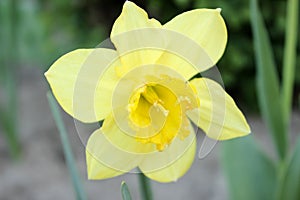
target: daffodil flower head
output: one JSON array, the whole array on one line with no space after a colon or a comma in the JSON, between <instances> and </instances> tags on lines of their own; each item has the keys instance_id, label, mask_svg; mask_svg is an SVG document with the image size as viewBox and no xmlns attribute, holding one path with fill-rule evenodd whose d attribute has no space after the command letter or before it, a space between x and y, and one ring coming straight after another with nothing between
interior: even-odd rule
<instances>
[{"instance_id":1,"label":"daffodil flower head","mask_svg":"<svg viewBox=\"0 0 300 200\"><path fill-rule=\"evenodd\" d=\"M48 81L57 100L65 111L78 120L88 123L104 120L102 127L94 131L89 138L86 147L86 154L88 177L92 179L102 179L114 177L128 172L137 167L147 176L155 181L166 182L175 181L186 173L194 160L196 149L196 132L190 121L205 132L207 136L216 140L224 140L244 136L250 133L250 129L243 115L232 99L217 82L207 78L192 78L196 75L214 66L223 54L227 40L227 30L219 9L197 9L180 14L164 25L155 19L149 19L145 11L130 1L125 1L121 15L116 19L111 32L110 39L113 44L113 48L104 48L100 46L94 49L78 49L63 56L55 62L45 74Z\"/></svg>"}]
</instances>

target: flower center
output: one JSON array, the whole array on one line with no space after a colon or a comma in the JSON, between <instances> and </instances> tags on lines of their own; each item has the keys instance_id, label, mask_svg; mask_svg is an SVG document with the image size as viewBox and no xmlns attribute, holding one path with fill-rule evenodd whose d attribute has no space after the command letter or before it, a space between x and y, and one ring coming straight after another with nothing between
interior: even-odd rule
<instances>
[{"instance_id":1,"label":"flower center","mask_svg":"<svg viewBox=\"0 0 300 200\"><path fill-rule=\"evenodd\" d=\"M177 91L179 84L181 88L186 88L185 82L177 80L168 79L166 83L162 82L156 83L148 83L136 89L130 97L128 107L129 125L135 131L135 137L139 142L146 143L151 143L155 144L157 149L161 152L178 135L182 140L189 135L189 121L185 115L185 111L195 107L195 101L191 98L193 98L188 91L181 90L180 92ZM173 89L173 87L177 88Z\"/></svg>"},{"instance_id":2,"label":"flower center","mask_svg":"<svg viewBox=\"0 0 300 200\"><path fill-rule=\"evenodd\" d=\"M151 85L146 85L137 89L131 97L130 100L128 107L129 113L129 117L132 123L137 126L140 127L146 127L150 125L152 120L151 119L150 110L152 106L153 106L160 109L167 117L168 113L168 110L167 110L162 106L163 102L158 96L155 90L155 86Z\"/></svg>"}]
</instances>

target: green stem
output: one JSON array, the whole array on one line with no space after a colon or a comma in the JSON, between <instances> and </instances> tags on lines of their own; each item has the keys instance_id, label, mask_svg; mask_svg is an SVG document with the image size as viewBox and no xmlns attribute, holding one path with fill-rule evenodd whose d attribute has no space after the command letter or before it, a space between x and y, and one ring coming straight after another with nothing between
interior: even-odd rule
<instances>
[{"instance_id":1,"label":"green stem","mask_svg":"<svg viewBox=\"0 0 300 200\"><path fill-rule=\"evenodd\" d=\"M69 170L70 175L72 179L73 186L76 194L76 199L79 200L86 200L87 198L80 179L76 166L73 156L69 141L67 136L67 132L61 117L58 106L51 92L47 92L47 96L52 113L53 116L56 124L59 131L62 144L67 166Z\"/></svg>"},{"instance_id":2,"label":"green stem","mask_svg":"<svg viewBox=\"0 0 300 200\"><path fill-rule=\"evenodd\" d=\"M297 42L298 19L298 0L287 0L287 7L286 14L287 12L286 26L284 54L283 67L283 76L282 95L283 115L287 128L290 120L290 115L292 104L293 87L295 75L296 54Z\"/></svg>"},{"instance_id":3,"label":"green stem","mask_svg":"<svg viewBox=\"0 0 300 200\"><path fill-rule=\"evenodd\" d=\"M140 188L142 196L142 199L145 200L152 200L153 198L152 199L152 194L150 180L141 172L138 174L139 178Z\"/></svg>"}]
</instances>

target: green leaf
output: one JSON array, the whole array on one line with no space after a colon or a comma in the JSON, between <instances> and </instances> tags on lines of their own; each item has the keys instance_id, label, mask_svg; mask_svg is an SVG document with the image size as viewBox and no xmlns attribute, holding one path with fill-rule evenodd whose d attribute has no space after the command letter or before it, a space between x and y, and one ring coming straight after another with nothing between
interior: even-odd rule
<instances>
[{"instance_id":1,"label":"green leaf","mask_svg":"<svg viewBox=\"0 0 300 200\"><path fill-rule=\"evenodd\" d=\"M132 199L127 185L124 181L121 183L121 191L123 200L131 200Z\"/></svg>"},{"instance_id":2,"label":"green leaf","mask_svg":"<svg viewBox=\"0 0 300 200\"><path fill-rule=\"evenodd\" d=\"M86 200L87 198L79 176L73 156L72 152L67 135L67 132L61 117L59 109L57 104L56 101L50 91L49 93L48 91L47 96L52 113L53 116L56 124L59 131L61 140L62 142L64 154L66 159L66 163L69 170L73 185L76 195L76 199L79 200Z\"/></svg>"},{"instance_id":3,"label":"green leaf","mask_svg":"<svg viewBox=\"0 0 300 200\"><path fill-rule=\"evenodd\" d=\"M291 110L292 104L293 90L293 86L295 78L295 71L297 47L297 42L298 20L298 16L299 18L298 12L299 6L298 0L287 0L287 18L286 23L285 44L284 49L283 72L283 76L282 95L283 117L287 126L289 125Z\"/></svg>"},{"instance_id":4,"label":"green leaf","mask_svg":"<svg viewBox=\"0 0 300 200\"><path fill-rule=\"evenodd\" d=\"M292 155L283 167L281 172L279 187L278 186L277 200L296 200L300 199L300 137L299 137L293 154Z\"/></svg>"},{"instance_id":5,"label":"green leaf","mask_svg":"<svg viewBox=\"0 0 300 200\"><path fill-rule=\"evenodd\" d=\"M275 144L279 156L282 160L286 154L287 144L287 132L286 125L282 119L282 106L280 100L279 83L278 76L269 37L266 29L260 12L256 0L251 0L250 8L252 29L254 38L254 45L256 61L257 77L256 76L258 97L260 105L261 112L263 117L266 122Z\"/></svg>"},{"instance_id":6,"label":"green leaf","mask_svg":"<svg viewBox=\"0 0 300 200\"><path fill-rule=\"evenodd\" d=\"M274 165L269 158L264 155L258 148L255 143L252 136L249 136L241 138L222 142L222 162L224 170L228 183L228 187L230 196L230 200L267 200L273 199L275 190L276 178L276 170Z\"/></svg>"}]
</instances>

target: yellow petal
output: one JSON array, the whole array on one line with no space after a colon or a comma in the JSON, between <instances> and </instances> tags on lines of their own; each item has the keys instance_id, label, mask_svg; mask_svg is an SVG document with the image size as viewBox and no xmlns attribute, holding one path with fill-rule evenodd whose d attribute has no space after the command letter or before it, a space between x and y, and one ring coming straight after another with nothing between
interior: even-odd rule
<instances>
[{"instance_id":1,"label":"yellow petal","mask_svg":"<svg viewBox=\"0 0 300 200\"><path fill-rule=\"evenodd\" d=\"M78 120L85 122L93 122L101 120L111 112L111 97L113 82L117 81L115 72L111 66L117 57L117 53L114 50L98 48L100 49L79 49L71 52L64 55L55 62L45 74L46 77L57 100L64 110ZM98 109L94 108L95 104Z\"/></svg>"},{"instance_id":2,"label":"yellow petal","mask_svg":"<svg viewBox=\"0 0 300 200\"><path fill-rule=\"evenodd\" d=\"M137 5L130 1L125 1L121 15L117 18L112 28L111 34L111 38L113 38L117 35L130 31L143 28L150 28L161 27L161 26L160 22L154 19L150 19L148 18L148 14L141 8L137 6Z\"/></svg>"},{"instance_id":3,"label":"yellow petal","mask_svg":"<svg viewBox=\"0 0 300 200\"><path fill-rule=\"evenodd\" d=\"M195 42L193 37L186 37L192 35L183 34L172 25L173 20L166 24L164 29L156 19L148 19L147 13L130 1L126 1L124 5L122 13L116 21L112 29L111 38L119 54L122 65L118 67L118 73L120 77L130 70L137 67L147 65L151 65L155 64L164 66L174 70L187 80L196 74L214 65L217 62L211 58L210 52L208 52L205 45L199 46L198 41ZM213 49L213 53L225 50L221 43ZM202 38L208 36L203 34L206 31L201 31L201 35L197 31L195 34L200 35L202 39L202 41L208 41L208 38ZM194 32L199 30L190 30ZM206 15L202 18L206 19ZM187 22L179 22L183 24ZM174 20L177 21L177 16ZM189 30L182 30L188 32Z\"/></svg>"},{"instance_id":4,"label":"yellow petal","mask_svg":"<svg viewBox=\"0 0 300 200\"><path fill-rule=\"evenodd\" d=\"M203 48L210 58L214 64L218 61L224 52L227 40L227 33L226 26L222 17L220 14L220 9L198 9L190 11L181 14L177 16L163 26L166 29L174 31L182 34L190 38ZM210 67L212 66L206 66L206 69ZM205 67L202 68L205 70Z\"/></svg>"},{"instance_id":5,"label":"yellow petal","mask_svg":"<svg viewBox=\"0 0 300 200\"><path fill-rule=\"evenodd\" d=\"M104 164L87 151L86 152L86 157L87 169L88 179L91 180L95 180L111 178L117 176L121 175L127 172L119 170L116 170Z\"/></svg>"},{"instance_id":6,"label":"yellow petal","mask_svg":"<svg viewBox=\"0 0 300 200\"><path fill-rule=\"evenodd\" d=\"M205 78L197 78L190 81L191 85L196 89L200 103L200 108L192 110L187 112L190 119L201 128L211 138L219 140L224 140L244 136L250 134L250 128L244 116L237 106L234 101L224 90L218 83L209 79Z\"/></svg>"},{"instance_id":7,"label":"yellow petal","mask_svg":"<svg viewBox=\"0 0 300 200\"><path fill-rule=\"evenodd\" d=\"M150 143L146 144L140 142L134 137L136 133L135 132L135 131L129 129L128 126L125 126L128 121L127 117L124 112L117 111L115 114L120 114L124 113L124 116L119 116L117 117L124 120L122 121L116 121L113 115L114 114L109 115L104 121L103 125L101 128L102 131L108 141L117 148L125 152L131 153L134 154L143 154L147 153L156 152L157 151L155 145Z\"/></svg>"},{"instance_id":8,"label":"yellow petal","mask_svg":"<svg viewBox=\"0 0 300 200\"><path fill-rule=\"evenodd\" d=\"M164 151L160 152L153 153L149 155L147 155L139 166L142 172L148 177L154 180L161 182L170 182L175 181L186 173L192 164L193 162L196 150L196 139L194 131L190 124L190 130L191 132L188 137L182 140L177 137L172 142L169 147L167 147Z\"/></svg>"},{"instance_id":9,"label":"yellow petal","mask_svg":"<svg viewBox=\"0 0 300 200\"><path fill-rule=\"evenodd\" d=\"M133 46L131 47L125 43L123 43L119 46L125 45L124 52L122 53L120 49L122 48L117 49L118 53L121 54L120 58L122 65L117 66L116 69L117 75L120 77L124 76L127 73L138 68L139 67L149 66L153 66L158 58L162 53L162 51L158 50L146 49L148 48L140 47L143 49L137 49ZM135 45L135 41L134 41L130 43L132 44L130 45ZM128 36L126 40L130 38ZM129 51L131 52L126 52Z\"/></svg>"},{"instance_id":10,"label":"yellow petal","mask_svg":"<svg viewBox=\"0 0 300 200\"><path fill-rule=\"evenodd\" d=\"M118 52L121 57L122 65L121 67L126 69L147 64L154 64L155 60L160 56L161 52L156 51L152 51L148 52L147 47L151 47L151 44L160 42L152 38L158 38L159 32L158 28L162 27L161 26L160 22L154 19L149 19L147 13L141 8L136 5L133 2L127 1L124 4L122 12L120 16L116 20L112 28L111 35L110 37L116 48ZM122 71L122 69L119 70Z\"/></svg>"},{"instance_id":11,"label":"yellow petal","mask_svg":"<svg viewBox=\"0 0 300 200\"><path fill-rule=\"evenodd\" d=\"M160 57L157 59L156 64L159 65L167 67L179 74L187 81L188 80L196 74L200 72L199 71L195 65L192 65L196 62L192 63L195 59L191 58L192 55L196 55L197 53L198 52L194 51L189 52L189 51L182 52L182 44L181 46L177 44L174 43L174 44L168 46L168 49L162 53ZM168 38L172 38L177 42L181 40L179 39L177 41L173 34L168 34L170 33L166 32L170 37ZM205 60L201 58L198 53L197 61L198 59ZM188 57L184 55L189 54ZM177 54L181 54L180 56ZM184 40L181 41L184 42ZM170 43L171 44L171 40Z\"/></svg>"},{"instance_id":12,"label":"yellow petal","mask_svg":"<svg viewBox=\"0 0 300 200\"><path fill-rule=\"evenodd\" d=\"M86 157L88 176L89 179L104 179L114 177L122 174L128 172L137 166L141 159L138 155L128 153L117 148L107 139L100 129L98 129L91 135L88 141L86 148Z\"/></svg>"},{"instance_id":13,"label":"yellow petal","mask_svg":"<svg viewBox=\"0 0 300 200\"><path fill-rule=\"evenodd\" d=\"M120 60L115 58L109 65L106 69L102 69L102 73L100 77L99 76L98 81L94 94L94 105L95 113L97 121L103 120L105 118L110 114L116 104L113 105L113 100L115 93L120 92L118 89L116 89L120 81L120 77L117 75L116 71L116 67L121 65ZM101 71L99 66L97 72Z\"/></svg>"}]
</instances>

